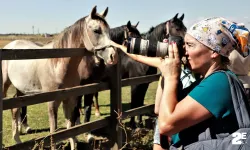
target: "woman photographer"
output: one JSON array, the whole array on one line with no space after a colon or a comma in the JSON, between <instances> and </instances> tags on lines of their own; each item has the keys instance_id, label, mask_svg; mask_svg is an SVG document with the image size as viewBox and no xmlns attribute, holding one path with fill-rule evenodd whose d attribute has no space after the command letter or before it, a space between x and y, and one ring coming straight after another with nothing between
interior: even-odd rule
<instances>
[{"instance_id":1,"label":"woman photographer","mask_svg":"<svg viewBox=\"0 0 250 150\"><path fill-rule=\"evenodd\" d=\"M193 25L185 36L185 42L186 56L192 72L202 75L202 80L193 84L188 88L178 93L178 87L180 75L181 62L179 56L178 49L176 43L169 44L169 56L163 59L159 58L151 58L144 56L140 56L132 54L127 55L140 62L159 68L164 78L164 86L160 102L159 103L159 126L160 134L166 135L172 137L172 146L177 147L184 147L188 145L201 140L199 135L209 132L212 138L216 138L224 133L226 134L230 134L234 132L239 128L235 114L230 87L229 81L225 72L220 72L221 70L226 71L227 74L234 74L226 68L229 62L228 57L231 51L236 49L240 52L244 52L246 49L241 49L242 41L237 39L238 36L244 38L244 35L240 35L238 31L249 31L245 28L238 27L235 23L223 18L215 17L203 20ZM122 46L117 46L120 48L126 53L126 48Z\"/></svg>"}]
</instances>

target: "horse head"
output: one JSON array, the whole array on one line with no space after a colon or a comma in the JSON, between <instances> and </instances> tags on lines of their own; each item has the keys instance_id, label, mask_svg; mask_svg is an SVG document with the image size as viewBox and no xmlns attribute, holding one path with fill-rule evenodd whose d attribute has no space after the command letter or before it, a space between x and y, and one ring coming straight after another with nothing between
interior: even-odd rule
<instances>
[{"instance_id":1,"label":"horse head","mask_svg":"<svg viewBox=\"0 0 250 150\"><path fill-rule=\"evenodd\" d=\"M178 12L173 18L166 22L166 34L169 34L171 37L171 35L176 36L180 36L184 38L185 32L186 34L187 29L183 23L184 15L183 13L182 16L178 18Z\"/></svg>"},{"instance_id":2,"label":"horse head","mask_svg":"<svg viewBox=\"0 0 250 150\"><path fill-rule=\"evenodd\" d=\"M161 43L164 39L168 39L171 36L179 36L184 37L185 34L187 29L183 23L184 15L184 14L180 17L178 19L178 12L174 17L169 20L165 21L166 22L161 23L154 27L151 27L149 31L146 33L144 38L148 40L156 42L156 41L160 41Z\"/></svg>"},{"instance_id":3,"label":"horse head","mask_svg":"<svg viewBox=\"0 0 250 150\"><path fill-rule=\"evenodd\" d=\"M90 14L90 15L85 18L84 33L83 39L84 47L89 51L95 53L96 57L104 60L105 64L114 64L116 63L118 58L116 50L112 47L110 45L110 41L111 41L110 37L109 32L110 29L108 24L105 19L106 16L108 12L108 8L105 9L102 13L98 14L95 6L92 10Z\"/></svg>"},{"instance_id":4,"label":"horse head","mask_svg":"<svg viewBox=\"0 0 250 150\"><path fill-rule=\"evenodd\" d=\"M137 28L137 27L139 23L139 21L136 25L132 25L130 21L128 21L125 27L124 34L125 40L126 40L130 37L137 38L141 38L141 35Z\"/></svg>"}]
</instances>

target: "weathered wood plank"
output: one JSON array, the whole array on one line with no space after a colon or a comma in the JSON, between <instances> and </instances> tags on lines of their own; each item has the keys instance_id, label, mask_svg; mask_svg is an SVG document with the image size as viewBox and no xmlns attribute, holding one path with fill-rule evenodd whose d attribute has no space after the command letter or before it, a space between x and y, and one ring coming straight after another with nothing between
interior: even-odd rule
<instances>
[{"instance_id":1,"label":"weathered wood plank","mask_svg":"<svg viewBox=\"0 0 250 150\"><path fill-rule=\"evenodd\" d=\"M121 59L119 55L119 60L117 64L117 65L113 66L115 67L114 71L113 76L110 81L110 87L111 87L110 91L111 105L110 110L111 118L110 127L111 133L111 140L113 143L112 150L117 150L121 148L122 148L122 130L119 126L119 122L118 118L117 118L122 111L121 92L121 75L120 71L121 65L120 61Z\"/></svg>"},{"instance_id":2,"label":"weathered wood plank","mask_svg":"<svg viewBox=\"0 0 250 150\"><path fill-rule=\"evenodd\" d=\"M85 49L81 48L65 48L63 49L2 49L2 60L11 60L30 59L34 59L53 58L68 57L79 56L88 55L90 56L94 54L90 52Z\"/></svg>"},{"instance_id":3,"label":"weathered wood plank","mask_svg":"<svg viewBox=\"0 0 250 150\"><path fill-rule=\"evenodd\" d=\"M82 86L78 86L71 88L62 89L55 91L44 93L35 94L23 96L15 98L4 98L3 103L3 110L11 109L12 108L16 108L24 106L32 105L46 102L51 101L56 99L65 98L73 95L77 96L82 95L94 93L100 91L106 90L110 89L108 83L92 83L94 84L90 84ZM121 84L124 86L134 85L149 82L157 81L159 77L159 75L151 75L149 76L138 77L127 79L123 79Z\"/></svg>"},{"instance_id":4,"label":"weathered wood plank","mask_svg":"<svg viewBox=\"0 0 250 150\"><path fill-rule=\"evenodd\" d=\"M149 104L151 105L148 105L132 109L126 111L122 113L122 119L127 119L125 118L133 117L139 115L146 114L144 113L154 112L154 104Z\"/></svg>"},{"instance_id":5,"label":"weathered wood plank","mask_svg":"<svg viewBox=\"0 0 250 150\"><path fill-rule=\"evenodd\" d=\"M15 98L5 98L3 101L3 110L5 110L13 108L18 108L24 106L37 104L54 100L59 99L65 99L65 98L73 95L78 96L86 94L94 93L99 91L108 90L109 88L109 87L108 83L95 83L91 84L82 86L78 86L71 88L62 89L55 91L43 93L29 95L17 97Z\"/></svg>"},{"instance_id":6,"label":"weathered wood plank","mask_svg":"<svg viewBox=\"0 0 250 150\"><path fill-rule=\"evenodd\" d=\"M34 148L34 147L37 143L37 147L39 147L39 145L43 140L43 144L46 146L50 145L50 141L52 137L53 139L53 141L57 142L68 138L74 136L76 136L80 134L98 129L103 128L109 125L110 119L111 119L109 115L108 117L91 122L90 122L72 127L72 128L59 131L49 135L45 137L40 137L42 138L35 139L22 143L14 145L9 147L5 147L4 149L15 150L25 150Z\"/></svg>"},{"instance_id":7,"label":"weathered wood plank","mask_svg":"<svg viewBox=\"0 0 250 150\"><path fill-rule=\"evenodd\" d=\"M122 86L126 86L137 85L139 84L152 82L157 81L159 80L160 74L156 74L154 75L150 75L138 77L131 78L125 79L122 80Z\"/></svg>"},{"instance_id":8,"label":"weathered wood plank","mask_svg":"<svg viewBox=\"0 0 250 150\"><path fill-rule=\"evenodd\" d=\"M2 144L3 136L3 101L2 97L3 99L2 86L3 88L2 84L3 86L2 75L2 52L0 49L0 145L1 149L2 147L3 142Z\"/></svg>"}]
</instances>

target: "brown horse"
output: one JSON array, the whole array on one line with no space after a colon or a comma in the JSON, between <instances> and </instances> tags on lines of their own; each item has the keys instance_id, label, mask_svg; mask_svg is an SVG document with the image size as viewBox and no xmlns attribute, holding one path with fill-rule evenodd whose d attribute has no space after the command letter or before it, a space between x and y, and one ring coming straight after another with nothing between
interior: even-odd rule
<instances>
[{"instance_id":1,"label":"brown horse","mask_svg":"<svg viewBox=\"0 0 250 150\"><path fill-rule=\"evenodd\" d=\"M3 93L5 97L8 87L12 84L20 93L24 94L44 92L47 92L63 88L73 87L79 85L81 77L78 71L78 67L81 62L85 64L85 68L82 71L90 74L89 70L91 65L92 66L102 58L106 64L112 65L116 63L117 59L117 54L114 48L110 46L109 26L105 19L104 19L107 14L106 10L103 16L96 13L96 6L91 10L91 14L79 20L71 26L67 28L51 43L42 47L40 47L29 41L22 41L20 40L14 41L5 46L4 49L25 49L32 48L30 49L49 48L84 48L96 55L85 57L81 56L64 58L44 59L22 60L11 60L2 62L3 82ZM73 112L76 105L76 99L74 95L73 97L48 102L48 110L50 126L50 133L54 132L57 127L57 115L58 107L62 101L64 113L67 123L67 128L72 127L75 123L75 117ZM12 109L12 117L13 137L17 144L21 142L18 129L19 123L19 108ZM70 138L71 149L75 149L75 138ZM52 146L53 150L55 147L55 142Z\"/></svg>"}]
</instances>

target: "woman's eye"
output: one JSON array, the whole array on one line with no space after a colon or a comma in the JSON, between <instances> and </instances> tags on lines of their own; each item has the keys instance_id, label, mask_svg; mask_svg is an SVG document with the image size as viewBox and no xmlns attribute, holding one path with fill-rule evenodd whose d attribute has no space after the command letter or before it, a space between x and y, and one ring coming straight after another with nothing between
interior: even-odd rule
<instances>
[{"instance_id":1,"label":"woman's eye","mask_svg":"<svg viewBox=\"0 0 250 150\"><path fill-rule=\"evenodd\" d=\"M185 46L189 47L193 47L193 44L189 43L186 43Z\"/></svg>"}]
</instances>

